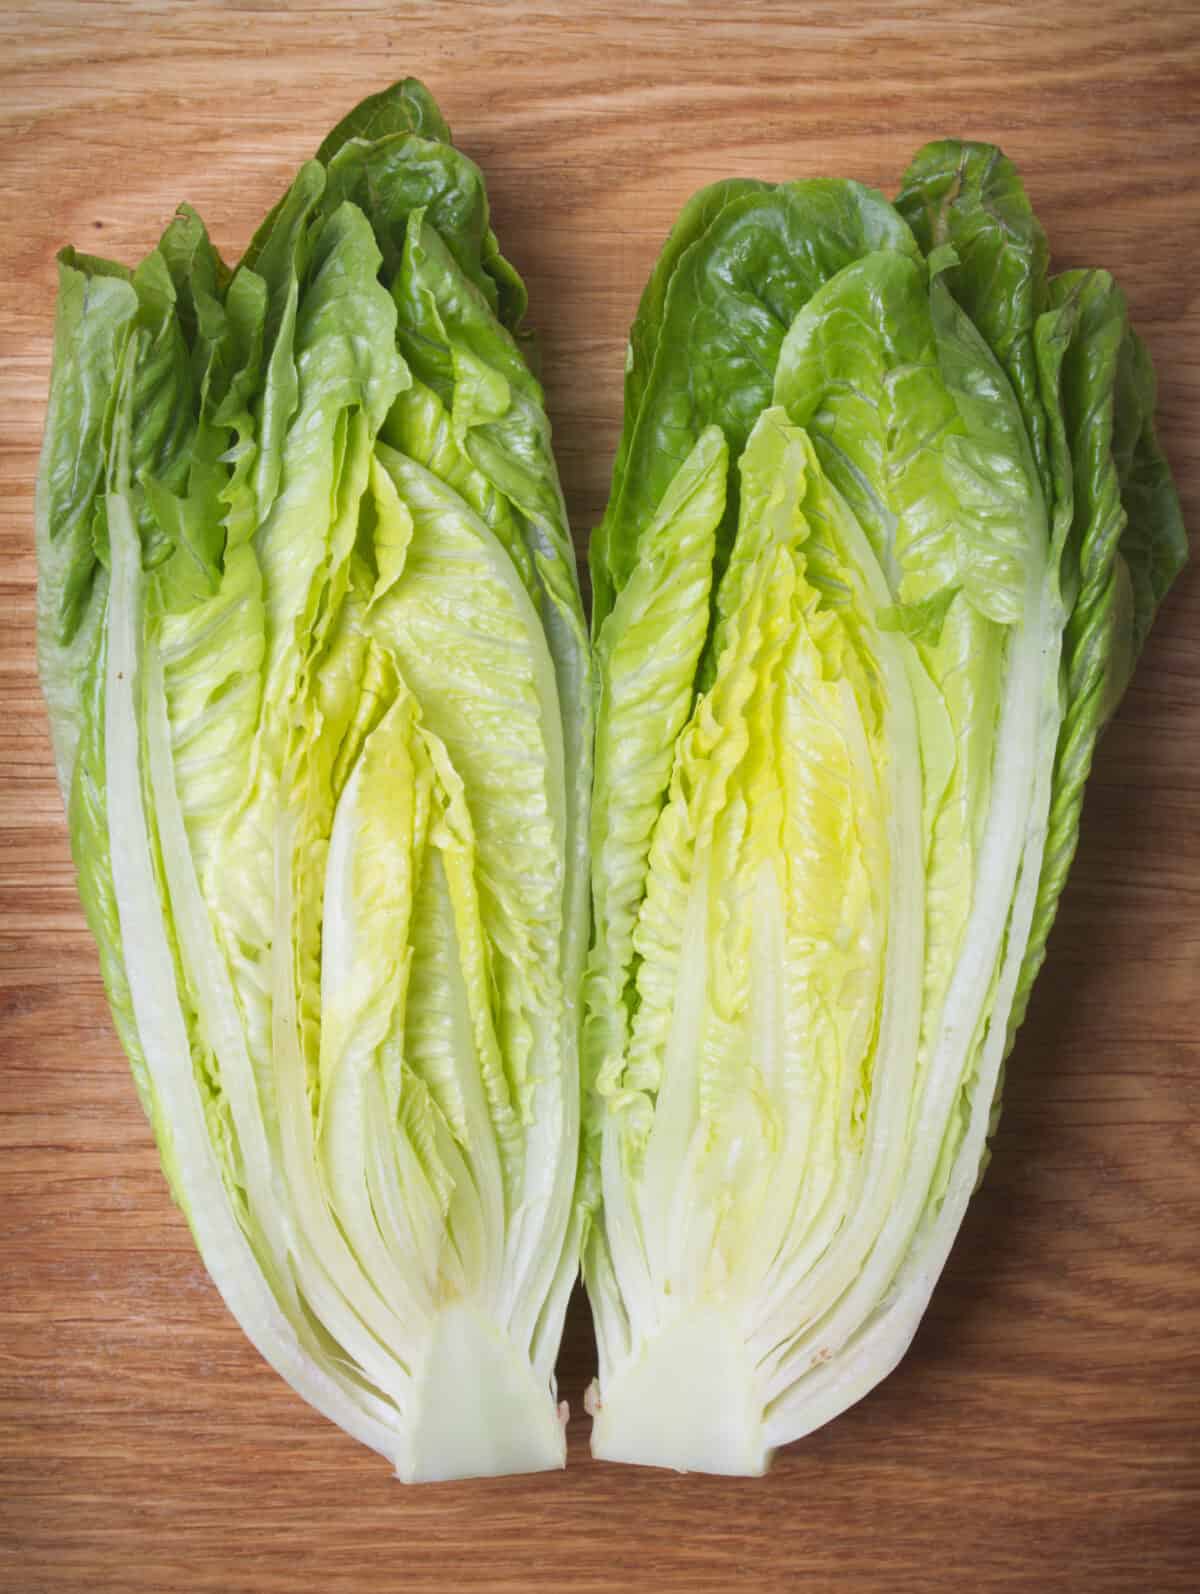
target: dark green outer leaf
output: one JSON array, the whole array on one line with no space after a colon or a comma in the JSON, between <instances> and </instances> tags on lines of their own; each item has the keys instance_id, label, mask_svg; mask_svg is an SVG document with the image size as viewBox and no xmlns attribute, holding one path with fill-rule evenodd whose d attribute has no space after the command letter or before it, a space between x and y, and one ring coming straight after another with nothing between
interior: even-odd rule
<instances>
[{"instance_id":1,"label":"dark green outer leaf","mask_svg":"<svg viewBox=\"0 0 1200 1594\"><path fill-rule=\"evenodd\" d=\"M410 76L361 101L325 138L316 155L316 160L327 166L347 142L355 139L373 141L398 133L417 133L425 138L450 144L453 137L433 97L419 80Z\"/></svg>"},{"instance_id":2,"label":"dark green outer leaf","mask_svg":"<svg viewBox=\"0 0 1200 1594\"><path fill-rule=\"evenodd\" d=\"M1053 311L1064 313L1065 348L1047 337L1041 341L1043 389L1053 424L1060 418L1073 470L1073 511L1062 557L1062 589L1071 607L1064 638L1063 661L1064 718L1059 736L1048 830L1032 928L1016 992L1009 1034L1010 1042L1024 1016L1077 845L1084 793L1098 737L1123 687L1158 602L1186 558L1186 544L1174 489L1152 431L1153 381L1128 324L1124 295L1105 271L1073 271L1052 279L1047 292ZM1139 573L1124 562L1132 509L1140 526L1130 546ZM1136 595L1132 606L1122 602L1122 588L1132 575ZM1125 482L1119 465L1122 455L1129 462Z\"/></svg>"},{"instance_id":3,"label":"dark green outer leaf","mask_svg":"<svg viewBox=\"0 0 1200 1594\"><path fill-rule=\"evenodd\" d=\"M186 340L193 348L201 339L201 323L208 305L223 298L232 274L212 244L202 220L193 207L183 204L162 235L158 247L174 285L176 309Z\"/></svg>"},{"instance_id":4,"label":"dark green outer leaf","mask_svg":"<svg viewBox=\"0 0 1200 1594\"><path fill-rule=\"evenodd\" d=\"M346 199L358 205L371 222L383 259L383 280L390 282L400 265L408 216L420 209L439 234L462 271L483 292L493 312L498 308L498 286L484 264L485 245L489 237L487 201L483 177L476 166L452 146L411 134L397 134L369 143L357 140L345 146L329 165L325 206L330 209Z\"/></svg>"},{"instance_id":5,"label":"dark green outer leaf","mask_svg":"<svg viewBox=\"0 0 1200 1594\"><path fill-rule=\"evenodd\" d=\"M121 355L138 307L137 296L124 269L66 249L59 255L59 282L51 388L40 476L40 509L48 530L49 545L41 562L39 592L40 626L44 647L68 648L79 629L91 600L95 559L91 530L94 499L103 486L106 416Z\"/></svg>"},{"instance_id":6,"label":"dark green outer leaf","mask_svg":"<svg viewBox=\"0 0 1200 1594\"><path fill-rule=\"evenodd\" d=\"M1132 587L1132 634L1126 672L1112 683L1115 694L1122 693L1160 603L1188 559L1188 540L1171 471L1157 439L1154 424L1156 381L1149 356L1138 334L1129 327L1122 351L1117 407L1118 433L1133 433L1129 447L1118 446L1117 461L1127 522L1118 548Z\"/></svg>"},{"instance_id":7,"label":"dark green outer leaf","mask_svg":"<svg viewBox=\"0 0 1200 1594\"><path fill-rule=\"evenodd\" d=\"M1022 408L1047 500L1059 525L1054 536L1062 549L1060 584L1070 613L1064 643L1064 720L1058 745L1049 827L1031 935L1019 980L1010 1029L1010 1042L1024 1015L1077 844L1083 796L1098 734L1123 690L1158 604L1186 558L1186 541L1170 471L1153 434L1154 380L1149 361L1127 321L1124 298L1106 272L1070 272L1049 280L1047 241L1013 165L992 145L945 139L928 145L913 158L896 203L926 253L949 243L959 259L942 277L1002 362Z\"/></svg>"},{"instance_id":8,"label":"dark green outer leaf","mask_svg":"<svg viewBox=\"0 0 1200 1594\"><path fill-rule=\"evenodd\" d=\"M1047 305L1048 244L1015 168L996 146L944 139L927 145L915 156L906 173L896 205L927 255L942 245L951 244L959 260L942 278L996 355L1012 383L1023 413L1047 502L1052 491L1045 413L1039 389L1034 333L1037 318Z\"/></svg>"},{"instance_id":9,"label":"dark green outer leaf","mask_svg":"<svg viewBox=\"0 0 1200 1594\"><path fill-rule=\"evenodd\" d=\"M191 355L177 311L176 289L164 256L156 249L139 265L133 279L139 297L138 328L142 329L132 387L131 478L135 489L132 496L145 567L152 568L169 559L174 545L164 536L140 488L150 478L175 493L185 487L198 416L198 389L192 367Z\"/></svg>"},{"instance_id":10,"label":"dark green outer leaf","mask_svg":"<svg viewBox=\"0 0 1200 1594\"><path fill-rule=\"evenodd\" d=\"M116 264L65 250L62 255L50 402L38 485L39 559L39 667L51 714L59 776L65 793L71 790L73 761L82 718L77 679L92 657L105 599L96 571L107 561L104 479L117 371L132 356L130 390L134 421L132 457L133 503L147 568L162 564L171 558L174 543L154 514L142 485L149 481L174 494L186 486L197 415L197 386L192 356L177 309L177 289L170 264L181 265L179 221L167 228L168 254L155 248L132 274ZM136 351L130 356L130 337L136 334ZM192 228L195 251L201 243ZM212 256L213 281L219 276Z\"/></svg>"},{"instance_id":11,"label":"dark green outer leaf","mask_svg":"<svg viewBox=\"0 0 1200 1594\"><path fill-rule=\"evenodd\" d=\"M668 243L668 260L649 290L643 325L637 332L628 387L638 401L635 414L627 416L614 489L601 531L593 575L600 600L593 607L598 625L636 563L638 541L674 476L707 424L721 425L733 459L739 457L759 413L771 402L776 361L788 326L816 289L844 266L876 249L894 249L916 258L919 252L907 226L880 194L851 182L818 180L791 184L696 196L679 236ZM737 474L731 472L726 512L718 538L716 575L723 569L738 520Z\"/></svg>"},{"instance_id":12,"label":"dark green outer leaf","mask_svg":"<svg viewBox=\"0 0 1200 1594\"><path fill-rule=\"evenodd\" d=\"M284 437L299 400L299 382L293 351L300 287L311 261L314 236L319 226L317 207L325 188L325 172L316 162L306 162L289 190L257 232L234 280L231 297L243 272L250 270L267 286L267 301L262 343L263 370L253 372L258 381L246 385L253 393L256 450L255 469L256 516L261 522L266 516L278 490Z\"/></svg>"},{"instance_id":13,"label":"dark green outer leaf","mask_svg":"<svg viewBox=\"0 0 1200 1594\"><path fill-rule=\"evenodd\" d=\"M726 206L744 195L769 191L769 184L750 179L730 179L705 187L691 198L675 222L643 292L629 336L624 385L623 429L613 469L610 498L615 498L623 481L627 453L651 374L669 285L682 255L705 233ZM593 569L593 636L597 633L613 601L607 578L606 517L591 539L589 554Z\"/></svg>"},{"instance_id":14,"label":"dark green outer leaf","mask_svg":"<svg viewBox=\"0 0 1200 1594\"><path fill-rule=\"evenodd\" d=\"M400 265L408 215L423 209L464 273L478 287L505 326L515 332L524 316L528 297L518 272L502 255L490 226L485 186L479 168L450 143L451 133L428 89L411 77L360 103L325 139L310 165L328 176L319 209L326 216L347 199L358 205L370 219L383 260L383 279L390 284ZM241 264L269 275L262 259L286 195L261 225Z\"/></svg>"}]
</instances>

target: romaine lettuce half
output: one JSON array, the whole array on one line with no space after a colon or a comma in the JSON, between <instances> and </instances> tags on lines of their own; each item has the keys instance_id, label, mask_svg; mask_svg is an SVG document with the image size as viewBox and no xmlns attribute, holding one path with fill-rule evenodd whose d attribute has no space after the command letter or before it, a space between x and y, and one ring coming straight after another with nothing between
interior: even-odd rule
<instances>
[{"instance_id":1,"label":"romaine lettuce half","mask_svg":"<svg viewBox=\"0 0 1200 1594\"><path fill-rule=\"evenodd\" d=\"M1153 377L1113 282L1101 271L1046 277L1047 246L1011 165L989 147L943 142L917 155L897 208L853 183L722 184L689 204L647 288L630 341L625 421L609 507L592 546L597 719L592 838L594 933L585 984L584 1269L600 1345L592 1450L602 1458L729 1473L762 1472L774 1449L836 1416L897 1364L919 1323L982 1168L1005 1056L1025 1007L1072 855L1093 745L1186 548L1171 480L1153 436Z\"/></svg>"},{"instance_id":2,"label":"romaine lettuce half","mask_svg":"<svg viewBox=\"0 0 1200 1594\"><path fill-rule=\"evenodd\" d=\"M588 652L574 561L541 394L515 339L525 291L492 235L481 173L457 151L427 91L411 80L359 106L306 163L232 273L186 208L135 272L67 250L62 257L52 385L38 493L40 665L81 890L112 1007L175 1194L217 1287L257 1348L307 1400L414 1480L559 1467L565 1455L553 1368L577 1257L578 997L587 932L586 850L591 748Z\"/></svg>"}]
</instances>

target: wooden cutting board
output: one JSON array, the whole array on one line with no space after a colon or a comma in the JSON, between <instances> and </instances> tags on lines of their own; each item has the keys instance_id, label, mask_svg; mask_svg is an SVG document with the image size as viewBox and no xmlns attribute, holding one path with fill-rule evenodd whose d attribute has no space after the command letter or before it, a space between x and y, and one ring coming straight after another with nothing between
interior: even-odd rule
<instances>
[{"instance_id":1,"label":"wooden cutting board","mask_svg":"<svg viewBox=\"0 0 1200 1594\"><path fill-rule=\"evenodd\" d=\"M471 1591L984 1590L1161 1591L1200 1588L1200 1201L1200 582L1189 572L1167 604L1093 776L1079 858L1029 1020L1010 1065L1007 1104L990 1171L910 1356L891 1380L831 1427L784 1453L762 1482L682 1478L590 1463L580 1399L594 1362L586 1311L575 1302L559 1372L572 1412L570 1466L563 1475L404 1490L381 1462L310 1412L256 1356L218 1300L172 1207L111 1026L75 891L34 670L31 496L49 362L55 249L64 242L133 262L150 246L180 198L197 204L223 252L235 257L295 166L358 98L409 72L425 78L488 179L499 235L528 281L564 485L581 545L601 510L619 423L623 340L641 286L676 210L696 186L725 175L853 175L893 191L908 156L929 137L950 132L999 141L1019 163L1060 264L1105 264L1119 276L1159 369L1161 430L1192 525L1200 524L1200 14L1194 4L796 5L400 5L8 4L0 7L0 1419L0 1586L16 1591Z\"/></svg>"}]
</instances>

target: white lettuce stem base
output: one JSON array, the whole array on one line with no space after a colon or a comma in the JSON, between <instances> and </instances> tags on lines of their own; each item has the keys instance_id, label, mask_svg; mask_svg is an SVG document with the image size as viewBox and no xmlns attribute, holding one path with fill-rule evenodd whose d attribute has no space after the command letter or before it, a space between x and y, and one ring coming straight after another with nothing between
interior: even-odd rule
<instances>
[{"instance_id":1,"label":"white lettuce stem base","mask_svg":"<svg viewBox=\"0 0 1200 1594\"><path fill-rule=\"evenodd\" d=\"M435 1321L419 1382L411 1441L395 1458L398 1476L405 1482L436 1482L470 1477L528 1473L559 1469L565 1465L565 1405L557 1405L551 1388L539 1381L527 1357L476 1304L463 1300L441 1309Z\"/></svg>"},{"instance_id":2,"label":"white lettuce stem base","mask_svg":"<svg viewBox=\"0 0 1200 1594\"><path fill-rule=\"evenodd\" d=\"M715 1306L687 1307L640 1342L597 1391L594 1384L587 1403L593 1416L591 1450L595 1459L714 1474L757 1476L767 1471L773 1450L767 1441L754 1366L739 1322L732 1313Z\"/></svg>"}]
</instances>

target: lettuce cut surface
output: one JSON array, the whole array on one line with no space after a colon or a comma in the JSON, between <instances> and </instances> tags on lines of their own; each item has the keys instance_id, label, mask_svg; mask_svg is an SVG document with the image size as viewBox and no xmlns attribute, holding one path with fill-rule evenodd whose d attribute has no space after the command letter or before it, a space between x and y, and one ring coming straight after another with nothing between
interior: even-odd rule
<instances>
[{"instance_id":1,"label":"lettuce cut surface","mask_svg":"<svg viewBox=\"0 0 1200 1594\"><path fill-rule=\"evenodd\" d=\"M894 1367L914 1335L981 1172L1006 1055L1024 1011L1072 856L1093 748L1186 548L1175 495L1153 432L1154 378L1114 281L1100 270L1048 275L1046 242L1012 166L992 148L946 141L918 153L895 206L853 182L723 183L685 208L646 290L630 339L624 426L609 506L591 547L597 715L591 864L595 927L585 982L584 1270L600 1343L592 1448L602 1458L730 1473L761 1473L774 1449L836 1416Z\"/></svg>"},{"instance_id":2,"label":"lettuce cut surface","mask_svg":"<svg viewBox=\"0 0 1200 1594\"><path fill-rule=\"evenodd\" d=\"M184 208L137 270L65 251L38 505L40 666L81 891L117 1024L171 1184L213 1280L254 1344L301 1395L413 1480L559 1467L565 1455L553 1370L567 1296L577 1267L578 995L587 933L588 659L575 567L540 391L515 340L525 290L491 233L481 173L457 151L431 97L411 80L359 106L301 169L235 270L219 260L197 215Z\"/></svg>"}]
</instances>

